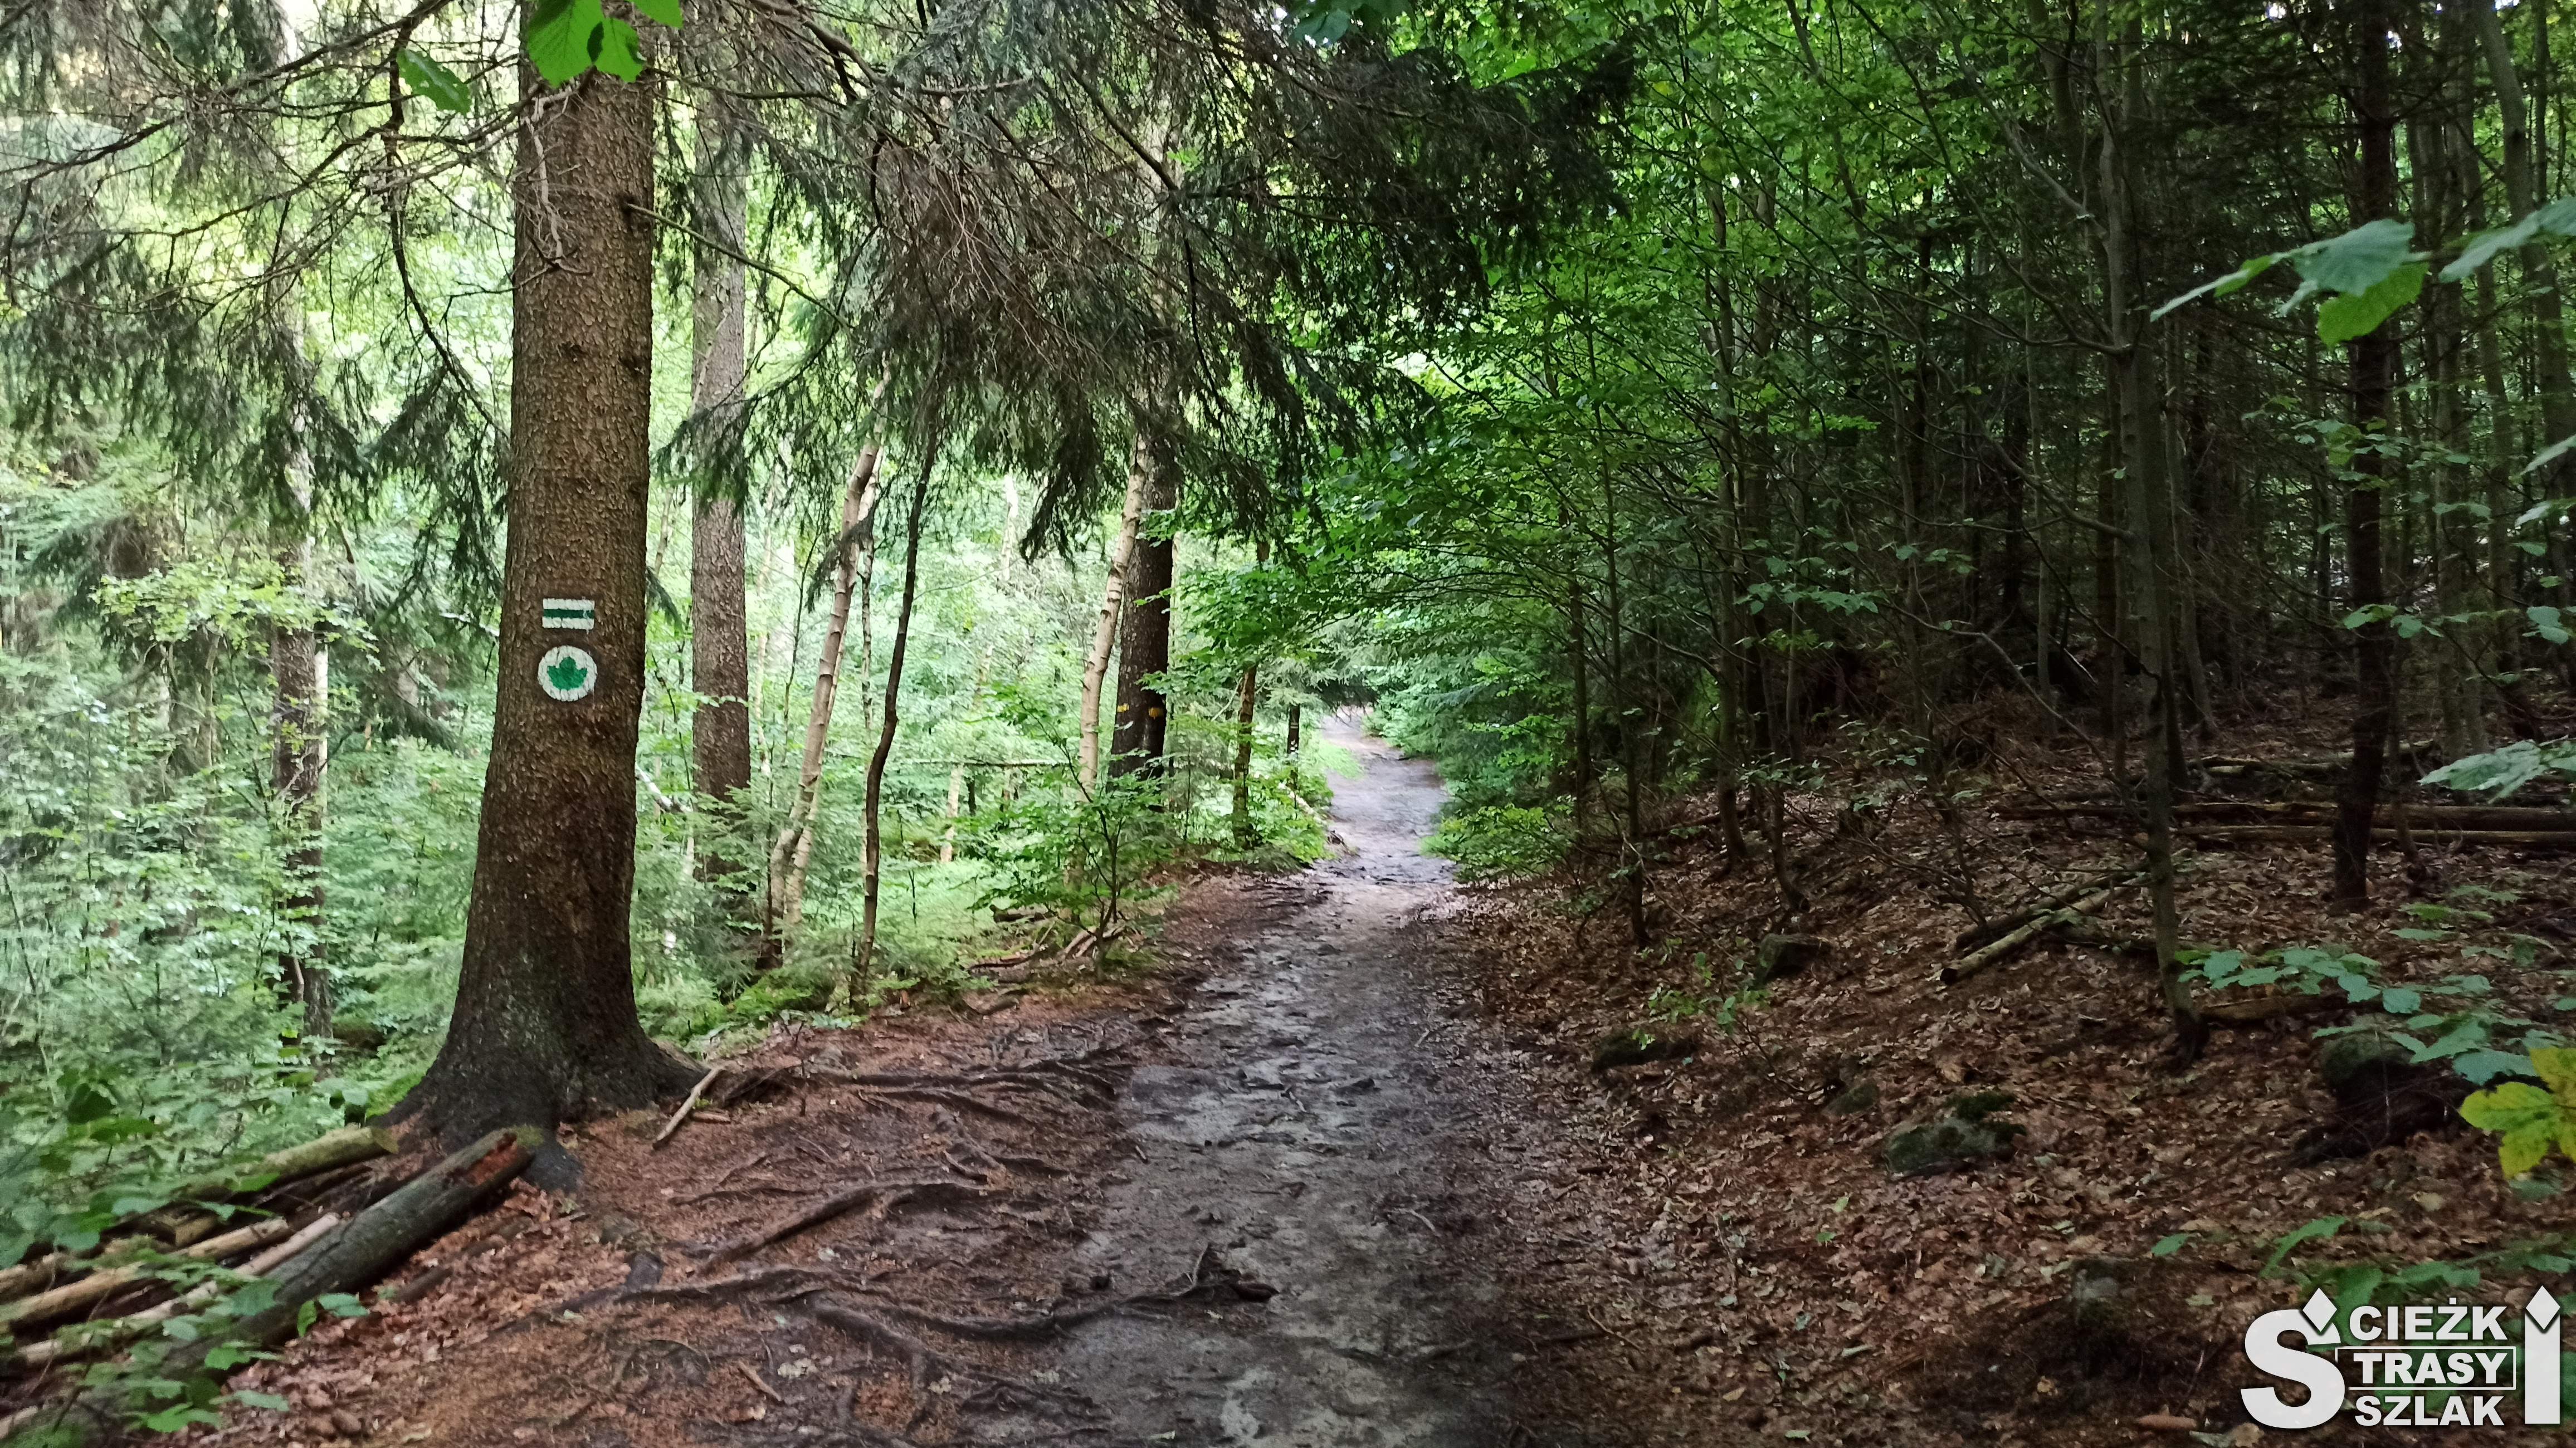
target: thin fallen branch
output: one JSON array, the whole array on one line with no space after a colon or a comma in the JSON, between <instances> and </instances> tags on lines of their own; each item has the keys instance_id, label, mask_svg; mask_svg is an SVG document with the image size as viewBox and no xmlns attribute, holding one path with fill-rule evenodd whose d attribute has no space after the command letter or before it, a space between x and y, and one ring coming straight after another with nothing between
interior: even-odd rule
<instances>
[{"instance_id":1,"label":"thin fallen branch","mask_svg":"<svg viewBox=\"0 0 2576 1448\"><path fill-rule=\"evenodd\" d=\"M690 1091L679 1107L654 1139L652 1146L656 1150L674 1134L696 1106L702 1094L724 1072L724 1066L718 1065L709 1069Z\"/></svg>"},{"instance_id":2,"label":"thin fallen branch","mask_svg":"<svg viewBox=\"0 0 2576 1448\"><path fill-rule=\"evenodd\" d=\"M2136 873L2122 868L2094 874L2062 885L2010 913L1960 931L1953 939L1953 951L1964 953L1989 944L2015 929L2054 911L2064 908L2094 891L2129 887L2140 881Z\"/></svg>"},{"instance_id":3,"label":"thin fallen branch","mask_svg":"<svg viewBox=\"0 0 2576 1448\"><path fill-rule=\"evenodd\" d=\"M2052 929L2098 911L2112 897L2113 889L2100 889L2084 898L2025 923L1997 940L1956 961L1944 965L1935 973L1938 983L1944 985L1956 984L2015 954L2031 942Z\"/></svg>"}]
</instances>

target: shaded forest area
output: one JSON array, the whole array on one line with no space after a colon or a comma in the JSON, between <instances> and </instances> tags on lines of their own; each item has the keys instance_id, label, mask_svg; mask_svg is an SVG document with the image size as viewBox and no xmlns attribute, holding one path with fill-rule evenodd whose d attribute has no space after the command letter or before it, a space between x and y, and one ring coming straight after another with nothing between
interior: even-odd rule
<instances>
[{"instance_id":1,"label":"shaded forest area","mask_svg":"<svg viewBox=\"0 0 2576 1448\"><path fill-rule=\"evenodd\" d=\"M1164 966L1159 922L1203 887L1333 856L1331 714L1439 763L1451 800L1429 844L1465 882L1441 920L1484 1009L1615 1190L1566 1219L1633 1241L1641 1297L1598 1301L1664 1355L1561 1390L1603 1424L1629 1421L1622 1383L1672 1388L1668 1433L1853 1431L1888 1404L2056 1440L2153 1415L2227 1427L2235 1379L2180 1364L2318 1285L2352 1308L2564 1277L2576 1142L2576 600L2576 379L2558 274L2576 227L2567 41L2547 3L1778 3L1037 0L21 0L0 16L0 1114L0 1411L173 1431L215 1422L222 1374L333 1311L510 1177L577 1188L581 1123L735 1109L714 1069L798 1038L1128 986ZM1914 1351L1805 1338L1819 1302L1918 1325Z\"/></svg>"}]
</instances>

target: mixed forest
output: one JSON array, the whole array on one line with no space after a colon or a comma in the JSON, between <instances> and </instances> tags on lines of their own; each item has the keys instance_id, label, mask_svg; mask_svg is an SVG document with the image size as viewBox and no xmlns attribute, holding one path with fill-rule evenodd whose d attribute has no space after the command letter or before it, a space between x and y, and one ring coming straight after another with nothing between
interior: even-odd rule
<instances>
[{"instance_id":1,"label":"mixed forest","mask_svg":"<svg viewBox=\"0 0 2576 1448\"><path fill-rule=\"evenodd\" d=\"M2091 1049L2122 1054L2150 1168L2136 1259L2252 1252L2242 1294L2323 1283L2343 1306L2570 1270L2561 1188L2575 1169L2576 369L2559 271L2576 265L2576 35L2545 0L2440 7L2408 0L1572 0L0 0L0 1332L0 1432L212 1425L222 1371L340 1311L402 1251L330 1238L255 1291L191 1244L275 1247L238 1209L268 1184L394 1152L580 1187L584 1123L696 1107L711 1065L780 1038L963 1010L1035 965L1071 990L1152 973L1160 913L1202 881L1280 875L1334 855L1338 718L1438 763L1450 801L1428 848L1456 862L1489 1010L1659 1171L1764 1183L1847 1128L1871 1180L1983 1180L2017 1151L2011 1103ZM2367 1211L2243 1208L2267 1167L2185 1168L2200 1091L2287 1135L2274 1155L2417 1201L2395 1252L2357 1249ZM211 1321L119 1358L141 1324L68 1341L17 1308L107 1242ZM1975 1271L2045 1300L2089 1277ZM2065 1039L1978 1043L1998 1010Z\"/></svg>"}]
</instances>

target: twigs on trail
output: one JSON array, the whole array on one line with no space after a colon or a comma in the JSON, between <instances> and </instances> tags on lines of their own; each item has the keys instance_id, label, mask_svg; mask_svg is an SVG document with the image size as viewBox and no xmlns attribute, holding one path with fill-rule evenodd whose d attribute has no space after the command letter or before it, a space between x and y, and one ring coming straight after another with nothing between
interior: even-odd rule
<instances>
[{"instance_id":1,"label":"twigs on trail","mask_svg":"<svg viewBox=\"0 0 2576 1448\"><path fill-rule=\"evenodd\" d=\"M951 1204L982 1199L990 1194L987 1189L971 1183L942 1179L875 1181L859 1183L832 1194L786 1218L746 1237L718 1248L709 1257L710 1265L734 1261L873 1202L872 1216L880 1219L903 1206Z\"/></svg>"},{"instance_id":2,"label":"twigs on trail","mask_svg":"<svg viewBox=\"0 0 2576 1448\"><path fill-rule=\"evenodd\" d=\"M724 1073L724 1066L718 1065L709 1069L690 1091L679 1107L654 1139L652 1146L656 1150L675 1133L691 1113L708 1087Z\"/></svg>"}]
</instances>

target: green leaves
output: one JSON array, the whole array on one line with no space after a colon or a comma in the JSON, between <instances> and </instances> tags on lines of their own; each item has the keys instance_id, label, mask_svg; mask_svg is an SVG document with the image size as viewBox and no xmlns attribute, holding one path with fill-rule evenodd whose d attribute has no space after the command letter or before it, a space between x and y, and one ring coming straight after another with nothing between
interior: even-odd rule
<instances>
[{"instance_id":1,"label":"green leaves","mask_svg":"<svg viewBox=\"0 0 2576 1448\"><path fill-rule=\"evenodd\" d=\"M470 86L445 65L407 45L397 54L397 69L404 84L442 110L461 114L470 110L473 98Z\"/></svg>"},{"instance_id":2,"label":"green leaves","mask_svg":"<svg viewBox=\"0 0 2576 1448\"><path fill-rule=\"evenodd\" d=\"M2416 256L2412 250L2413 230L2407 223L2389 219L2370 222L2338 236L2284 253L2304 281L2292 304L2321 289L2346 294L2365 292L2380 285Z\"/></svg>"},{"instance_id":3,"label":"green leaves","mask_svg":"<svg viewBox=\"0 0 2576 1448\"><path fill-rule=\"evenodd\" d=\"M2366 335L2419 295L2427 273L2412 248L2413 230L2407 223L2385 219L2365 224L2339 236L2285 253L2284 257L2302 275L2302 284L2279 310L2284 314L2320 291L2335 293L2318 310L2319 339L2332 345Z\"/></svg>"},{"instance_id":4,"label":"green leaves","mask_svg":"<svg viewBox=\"0 0 2576 1448\"><path fill-rule=\"evenodd\" d=\"M2545 742L2518 740L2501 748L2457 760L2425 775L2422 781L2466 792L2484 791L2500 797L2545 774L2556 774L2576 780L2576 739Z\"/></svg>"},{"instance_id":5,"label":"green leaves","mask_svg":"<svg viewBox=\"0 0 2576 1448\"><path fill-rule=\"evenodd\" d=\"M2242 289L2282 259L2285 253L2274 253L2249 259L2237 270L2168 300L2150 314L2150 320L2157 320L2203 296L2223 297Z\"/></svg>"},{"instance_id":6,"label":"green leaves","mask_svg":"<svg viewBox=\"0 0 2576 1448\"><path fill-rule=\"evenodd\" d=\"M2460 256L2442 270L2441 279L2446 282L2456 282L2485 267L2499 252L2517 248L2545 234L2564 236L2576 235L2576 198L2563 198L2542 207L2517 222L2476 235L2464 245Z\"/></svg>"},{"instance_id":7,"label":"green leaves","mask_svg":"<svg viewBox=\"0 0 2576 1448\"><path fill-rule=\"evenodd\" d=\"M2500 1165L2507 1178L2523 1176L2538 1166L2554 1145L2564 1154L2576 1159L2576 1095L2576 1049L2542 1048L2530 1052L2531 1067L2543 1085L2514 1080L2471 1095L2460 1107L2461 1117L2479 1129L2499 1134Z\"/></svg>"},{"instance_id":8,"label":"green leaves","mask_svg":"<svg viewBox=\"0 0 2576 1448\"><path fill-rule=\"evenodd\" d=\"M532 0L522 38L529 59L547 85L562 86L594 68L629 83L640 77L644 69L640 37L631 24L605 14L600 0ZM673 29L683 26L680 0L643 0L633 8L646 18Z\"/></svg>"},{"instance_id":9,"label":"green leaves","mask_svg":"<svg viewBox=\"0 0 2576 1448\"><path fill-rule=\"evenodd\" d=\"M2319 306L2318 327L2321 340L2328 344L2342 343L2370 333L2397 310L2414 301L2421 292L2427 273L2421 264L2403 264L2362 291L2336 296Z\"/></svg>"},{"instance_id":10,"label":"green leaves","mask_svg":"<svg viewBox=\"0 0 2576 1448\"><path fill-rule=\"evenodd\" d=\"M2333 1237L2347 1224L2348 1219L2341 1216L2332 1216L2312 1220L2286 1233L2275 1242L2273 1251L2257 1276L2270 1276L2293 1249L2307 1242Z\"/></svg>"}]
</instances>

